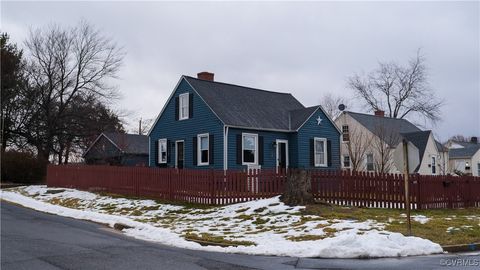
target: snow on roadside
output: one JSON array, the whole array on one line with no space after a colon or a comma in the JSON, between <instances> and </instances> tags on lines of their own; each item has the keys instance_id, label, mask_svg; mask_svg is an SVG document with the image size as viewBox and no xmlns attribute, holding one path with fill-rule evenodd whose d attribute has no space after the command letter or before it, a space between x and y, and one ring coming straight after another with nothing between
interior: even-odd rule
<instances>
[{"instance_id":1,"label":"snow on roadside","mask_svg":"<svg viewBox=\"0 0 480 270\"><path fill-rule=\"evenodd\" d=\"M108 224L111 228L117 222L133 227L124 230L125 234L140 239L183 248L211 251L265 255L304 257L346 258L365 257L389 257L430 254L442 252L440 245L419 237L406 237L401 234L384 231L383 225L374 221L359 222L352 220L326 220L316 216L302 216L298 213L303 207L289 207L280 202L278 197L220 207L203 209L187 209L182 206L159 204L152 200L137 200L97 195L93 193L69 189L56 189L43 186L32 186L24 188L2 191L1 198L33 209L58 215ZM202 246L194 242L188 241L181 236L186 230L226 237L225 239L255 242L255 246L240 246L236 247ZM52 204L48 201L61 199L75 201L75 209ZM306 235L318 237L303 241L291 241L288 237L302 237ZM326 228L330 229L331 234L327 235ZM133 214L140 210L142 215Z\"/></svg>"}]
</instances>

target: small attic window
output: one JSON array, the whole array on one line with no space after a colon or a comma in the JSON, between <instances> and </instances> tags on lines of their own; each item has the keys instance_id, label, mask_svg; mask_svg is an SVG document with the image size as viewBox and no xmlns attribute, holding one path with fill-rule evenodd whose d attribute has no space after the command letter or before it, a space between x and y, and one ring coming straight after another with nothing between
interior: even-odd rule
<instances>
[{"instance_id":1,"label":"small attic window","mask_svg":"<svg viewBox=\"0 0 480 270\"><path fill-rule=\"evenodd\" d=\"M342 128L343 141L346 142L350 141L349 140L349 126L347 125L343 125Z\"/></svg>"},{"instance_id":2,"label":"small attic window","mask_svg":"<svg viewBox=\"0 0 480 270\"><path fill-rule=\"evenodd\" d=\"M179 95L179 120L184 120L189 118L189 93L186 93Z\"/></svg>"}]
</instances>

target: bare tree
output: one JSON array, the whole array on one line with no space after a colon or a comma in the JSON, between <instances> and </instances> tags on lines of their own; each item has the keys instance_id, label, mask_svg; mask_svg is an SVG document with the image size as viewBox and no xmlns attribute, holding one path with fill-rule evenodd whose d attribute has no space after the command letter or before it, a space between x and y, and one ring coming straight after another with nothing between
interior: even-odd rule
<instances>
[{"instance_id":1,"label":"bare tree","mask_svg":"<svg viewBox=\"0 0 480 270\"><path fill-rule=\"evenodd\" d=\"M137 124L139 125L136 127L132 127L130 132L134 134L144 135L147 134L151 127L154 121L155 120L151 118L147 119L145 119L139 118Z\"/></svg>"},{"instance_id":2,"label":"bare tree","mask_svg":"<svg viewBox=\"0 0 480 270\"><path fill-rule=\"evenodd\" d=\"M469 142L471 138L470 137L459 134L455 135L450 138L450 140L458 142Z\"/></svg>"},{"instance_id":3,"label":"bare tree","mask_svg":"<svg viewBox=\"0 0 480 270\"><path fill-rule=\"evenodd\" d=\"M56 143L65 139L63 137L72 133L70 129L79 123L85 115L75 109L79 107L74 103L90 99L100 101L109 102L117 96L116 89L109 84L111 78L115 78L122 61L124 55L121 49L110 39L104 36L90 25L82 21L78 26L70 29L64 29L57 25L53 25L45 29L31 30L30 34L25 43L27 50L28 62L26 71L29 81L27 93L28 99L32 106L28 110L20 135L30 144L36 147L38 155L48 160L54 152L63 152L64 150L56 148ZM72 138L66 138L67 142Z\"/></svg>"},{"instance_id":4,"label":"bare tree","mask_svg":"<svg viewBox=\"0 0 480 270\"><path fill-rule=\"evenodd\" d=\"M331 93L328 93L323 95L320 101L320 103L323 108L329 116L333 119L337 118L341 113L341 112L338 108L339 104L343 104L347 107L345 108L350 108L351 104L350 100L345 97L336 95Z\"/></svg>"},{"instance_id":5,"label":"bare tree","mask_svg":"<svg viewBox=\"0 0 480 270\"><path fill-rule=\"evenodd\" d=\"M397 132L388 129L380 123L375 127L375 135L372 139L372 149L374 153L374 159L375 171L379 173L389 173L394 166L393 159L395 148L400 140L400 134Z\"/></svg>"},{"instance_id":6,"label":"bare tree","mask_svg":"<svg viewBox=\"0 0 480 270\"><path fill-rule=\"evenodd\" d=\"M427 70L424 57L418 52L416 57L411 59L407 65L403 66L395 62L385 63L379 63L379 67L365 76L354 75L348 79L348 84L365 103L372 110L384 110L390 118L404 118L408 115L416 114L433 123L439 122L440 118L441 107L444 102L435 96L433 90L429 87L428 82Z\"/></svg>"},{"instance_id":7,"label":"bare tree","mask_svg":"<svg viewBox=\"0 0 480 270\"><path fill-rule=\"evenodd\" d=\"M350 167L352 171L363 171L365 164L365 160L367 152L371 149L372 141L372 135L366 131L361 129L357 129L352 127L349 127L348 141L344 141L350 160Z\"/></svg>"}]
</instances>

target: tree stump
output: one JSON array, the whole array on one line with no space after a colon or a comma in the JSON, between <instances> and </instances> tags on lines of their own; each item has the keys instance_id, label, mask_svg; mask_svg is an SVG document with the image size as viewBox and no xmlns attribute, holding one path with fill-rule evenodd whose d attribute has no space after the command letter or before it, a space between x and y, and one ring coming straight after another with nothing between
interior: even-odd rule
<instances>
[{"instance_id":1,"label":"tree stump","mask_svg":"<svg viewBox=\"0 0 480 270\"><path fill-rule=\"evenodd\" d=\"M311 172L304 170L295 170L291 169L288 174L284 194L280 198L281 201L290 206L299 205L304 205L314 203L314 200L311 189Z\"/></svg>"}]
</instances>

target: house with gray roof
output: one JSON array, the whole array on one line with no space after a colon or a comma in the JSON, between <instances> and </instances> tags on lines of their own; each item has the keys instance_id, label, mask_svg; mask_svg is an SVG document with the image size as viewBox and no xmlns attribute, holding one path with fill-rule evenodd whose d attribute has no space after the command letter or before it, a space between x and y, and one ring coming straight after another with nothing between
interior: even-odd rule
<instances>
[{"instance_id":1,"label":"house with gray roof","mask_svg":"<svg viewBox=\"0 0 480 270\"><path fill-rule=\"evenodd\" d=\"M320 105L305 107L291 94L214 81L214 73L202 72L195 77L182 75L149 131L149 166L154 167L165 167L207 169L247 169L257 168L282 169L290 167L301 168L313 168L325 170L335 170L340 168L340 132Z\"/></svg>"},{"instance_id":2,"label":"house with gray roof","mask_svg":"<svg viewBox=\"0 0 480 270\"><path fill-rule=\"evenodd\" d=\"M455 141L451 140L446 144L449 149L449 156L451 172L455 174L463 175L463 174L476 176L480 176L480 144L478 141L478 137L471 137L470 141L464 142Z\"/></svg>"},{"instance_id":3,"label":"house with gray roof","mask_svg":"<svg viewBox=\"0 0 480 270\"><path fill-rule=\"evenodd\" d=\"M404 169L403 141L407 142L408 164L409 172L427 175L447 174L448 170L448 151L437 141L436 141L431 130L422 130L407 120L395 118L386 117L384 111L377 111L373 114L368 114L345 111L334 121L342 129L341 155L343 168L360 171L372 171L383 173L402 173Z\"/></svg>"},{"instance_id":4,"label":"house with gray roof","mask_svg":"<svg viewBox=\"0 0 480 270\"><path fill-rule=\"evenodd\" d=\"M99 135L84 153L83 156L85 163L93 165L104 165L127 166L148 166L148 136L143 135L119 133L105 132Z\"/></svg>"}]
</instances>

